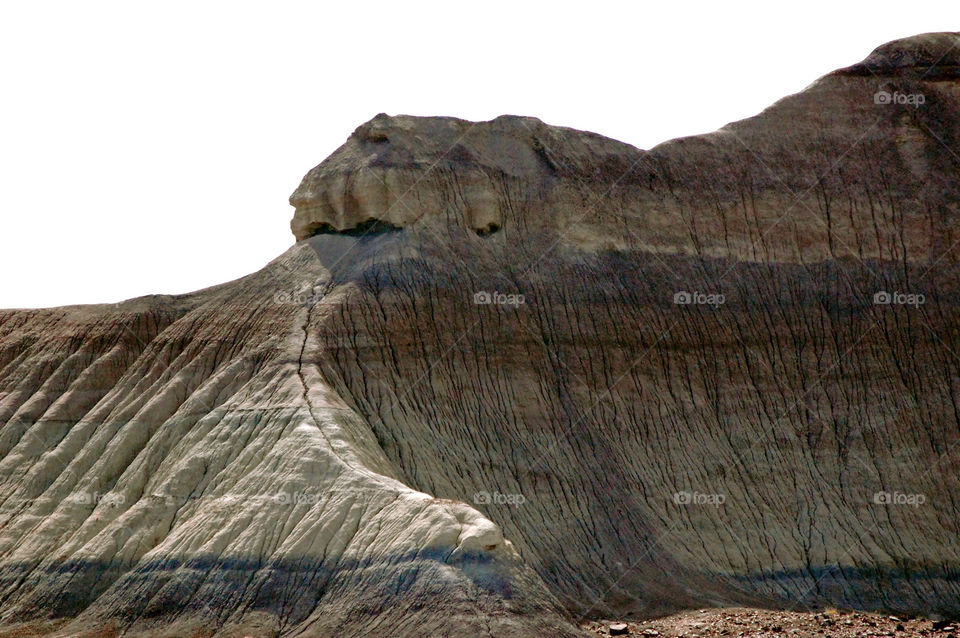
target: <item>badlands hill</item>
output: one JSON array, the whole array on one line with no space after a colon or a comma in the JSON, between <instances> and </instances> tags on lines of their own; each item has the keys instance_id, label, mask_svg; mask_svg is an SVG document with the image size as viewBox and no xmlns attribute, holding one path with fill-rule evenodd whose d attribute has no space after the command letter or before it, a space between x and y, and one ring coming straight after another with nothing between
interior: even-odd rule
<instances>
[{"instance_id":1,"label":"badlands hill","mask_svg":"<svg viewBox=\"0 0 960 638\"><path fill-rule=\"evenodd\" d=\"M960 324L960 34L943 32L892 42L751 118L704 136L676 140L647 151L594 135L511 115L478 124L450 118L375 117L306 177L291 198L296 245L254 275L191 295L146 297L114 305L0 312L0 628L64 635L191 636L579 636L578 619L613 615L645 618L689 608L731 605L778 608L832 606L926 615L960 615Z\"/></svg>"}]
</instances>

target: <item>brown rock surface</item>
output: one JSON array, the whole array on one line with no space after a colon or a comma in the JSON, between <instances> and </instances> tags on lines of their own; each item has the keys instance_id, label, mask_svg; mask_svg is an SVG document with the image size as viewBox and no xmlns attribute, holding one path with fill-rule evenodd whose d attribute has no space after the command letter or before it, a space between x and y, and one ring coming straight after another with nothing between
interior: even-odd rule
<instances>
[{"instance_id":1,"label":"brown rock surface","mask_svg":"<svg viewBox=\"0 0 960 638\"><path fill-rule=\"evenodd\" d=\"M756 116L709 135L672 141L645 152L605 138L511 116L476 124L448 118L375 117L306 177L292 197L296 245L257 274L191 295L146 298L115 305L0 312L0 624L71 635L92 631L138 635L583 635L576 618L651 616L712 605L823 606L952 617L959 614L957 519L960 365L957 195L960 130L960 35L932 34L884 45L859 65L837 71Z\"/></svg>"},{"instance_id":2,"label":"brown rock surface","mask_svg":"<svg viewBox=\"0 0 960 638\"><path fill-rule=\"evenodd\" d=\"M930 34L882 46L862 63L825 76L800 93L784 98L756 117L731 124L716 133L667 142L647 152L589 133L549 126L536 119L506 116L480 124L451 118L377 117L360 127L332 156L308 173L290 200L296 211L291 227L298 240L329 230L349 230L373 219L398 226L456 223L481 234L500 228L525 235L537 230L559 231L565 242L582 248L627 250L761 261L808 263L829 259L956 260L958 187L955 181L960 62L953 34ZM877 103L883 92L893 101L903 96L921 96L922 104Z\"/></svg>"}]
</instances>

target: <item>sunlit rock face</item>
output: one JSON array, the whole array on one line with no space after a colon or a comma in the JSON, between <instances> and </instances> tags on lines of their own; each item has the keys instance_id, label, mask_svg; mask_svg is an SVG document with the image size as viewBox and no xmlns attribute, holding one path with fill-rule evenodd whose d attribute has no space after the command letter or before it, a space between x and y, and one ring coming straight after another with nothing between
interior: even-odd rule
<instances>
[{"instance_id":1,"label":"sunlit rock face","mask_svg":"<svg viewBox=\"0 0 960 638\"><path fill-rule=\"evenodd\" d=\"M860 64L833 73L757 115L712 134L668 142L646 152L597 136L512 116L478 124L449 118L375 117L306 177L292 197L297 244L257 274L191 295L149 297L114 305L0 313L0 625L60 635L277 636L382 635L575 636L579 617L646 616L706 605L828 605L924 614L960 615L957 463L960 459L960 352L957 197L960 88L960 35L933 34L884 45Z\"/></svg>"},{"instance_id":2,"label":"sunlit rock face","mask_svg":"<svg viewBox=\"0 0 960 638\"><path fill-rule=\"evenodd\" d=\"M508 224L517 228L557 228L561 222L591 203L590 186L627 171L638 154L633 147L598 135L546 125L536 118L507 116L479 123L444 117L421 118L406 116L390 117L382 114L358 128L343 146L308 174L289 200L297 211L290 225L297 240L328 232L351 232L378 221L380 228L407 227L421 220L426 224L449 219L481 236L493 234Z\"/></svg>"},{"instance_id":3,"label":"sunlit rock face","mask_svg":"<svg viewBox=\"0 0 960 638\"><path fill-rule=\"evenodd\" d=\"M322 378L318 364L326 354L317 339L319 326L336 318L338 292L326 289L329 275L306 244L299 244L258 273L226 285L187 296L143 299L116 305L0 313L1 504L0 509L0 592L3 623L48 622L70 635L88 629L162 635L329 635L333 634L418 635L456 628L471 635L575 634L556 599L492 521L462 499L439 499L403 484L403 470L385 455L369 425Z\"/></svg>"}]
</instances>

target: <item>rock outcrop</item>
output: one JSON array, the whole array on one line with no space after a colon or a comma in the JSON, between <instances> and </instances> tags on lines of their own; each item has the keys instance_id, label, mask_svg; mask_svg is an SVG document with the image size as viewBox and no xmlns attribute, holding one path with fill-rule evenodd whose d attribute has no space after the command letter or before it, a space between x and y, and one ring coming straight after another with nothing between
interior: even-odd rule
<instances>
[{"instance_id":1,"label":"rock outcrop","mask_svg":"<svg viewBox=\"0 0 960 638\"><path fill-rule=\"evenodd\" d=\"M777 607L830 605L918 614L960 615L957 464L960 460L960 223L960 34L931 34L883 45L862 63L829 74L804 91L713 134L669 142L645 152L607 138L512 116L477 124L449 118L375 117L306 177L292 197L296 245L257 274L191 295L143 298L112 306L0 312L0 625L64 635L418 635L575 636L582 617L647 617L689 608L730 604Z\"/></svg>"},{"instance_id":2,"label":"rock outcrop","mask_svg":"<svg viewBox=\"0 0 960 638\"><path fill-rule=\"evenodd\" d=\"M713 134L675 140L647 152L589 133L548 126L534 118L505 117L478 124L450 118L377 117L360 127L331 157L309 172L290 200L297 210L290 227L299 241L326 231L345 231L377 219L390 227L455 223L483 236L507 228L523 234L541 230L560 232L567 241L585 249L630 250L744 260L806 263L841 258L897 260L956 259L955 238L960 191L955 181L959 57L952 34L933 34L884 45L862 63L825 76L804 91L779 101L759 116L729 125Z\"/></svg>"}]
</instances>

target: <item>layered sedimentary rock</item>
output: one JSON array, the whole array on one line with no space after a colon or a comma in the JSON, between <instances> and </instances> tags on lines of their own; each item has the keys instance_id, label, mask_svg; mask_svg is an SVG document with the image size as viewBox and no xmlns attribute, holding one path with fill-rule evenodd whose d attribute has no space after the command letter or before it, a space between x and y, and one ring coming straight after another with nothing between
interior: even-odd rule
<instances>
[{"instance_id":1,"label":"layered sedimentary rock","mask_svg":"<svg viewBox=\"0 0 960 638\"><path fill-rule=\"evenodd\" d=\"M939 34L895 42L879 48L864 62L825 76L801 93L783 99L758 116L732 124L712 134L670 141L646 153L595 134L549 126L534 118L504 117L480 124L447 118L378 117L358 128L343 147L308 174L290 200L297 209L291 227L298 240L325 231L348 231L372 220L404 227L456 218L462 226L483 235L503 228L527 235L533 230L558 231L569 242L586 249L630 250L756 261L808 262L846 258L920 261L941 256L957 237L953 219L960 193L953 177L956 165L957 55L952 34ZM957 255L952 249L944 257L952 261Z\"/></svg>"},{"instance_id":2,"label":"layered sedimentary rock","mask_svg":"<svg viewBox=\"0 0 960 638\"><path fill-rule=\"evenodd\" d=\"M957 463L960 458L960 355L957 194L960 136L960 35L933 34L887 44L858 65L837 71L758 115L708 135L672 141L645 152L603 137L511 116L477 124L449 118L375 117L306 177L292 197L296 245L257 274L189 296L144 298L116 305L0 312L0 621L77 635L88 630L167 635L435 635L578 635L575 618L615 613L648 616L702 605L829 605L925 614L960 614Z\"/></svg>"}]
</instances>

